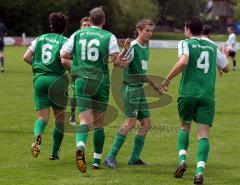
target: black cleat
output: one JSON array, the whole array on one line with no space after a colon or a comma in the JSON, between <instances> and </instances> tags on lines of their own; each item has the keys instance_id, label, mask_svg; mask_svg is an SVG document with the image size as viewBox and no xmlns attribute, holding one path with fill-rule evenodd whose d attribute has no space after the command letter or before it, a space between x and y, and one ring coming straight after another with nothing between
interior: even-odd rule
<instances>
[{"instance_id":1,"label":"black cleat","mask_svg":"<svg viewBox=\"0 0 240 185\"><path fill-rule=\"evenodd\" d=\"M84 150L83 148L79 147L80 148L76 148L76 165L79 171L82 171L80 172L85 173L87 169L87 166L85 161Z\"/></svg>"},{"instance_id":2,"label":"black cleat","mask_svg":"<svg viewBox=\"0 0 240 185\"><path fill-rule=\"evenodd\" d=\"M129 160L128 162L128 165L147 165L145 162L140 159L139 159L136 161Z\"/></svg>"},{"instance_id":3,"label":"black cleat","mask_svg":"<svg viewBox=\"0 0 240 185\"><path fill-rule=\"evenodd\" d=\"M194 177L193 182L194 184L203 185L203 174L201 173L195 176Z\"/></svg>"},{"instance_id":4,"label":"black cleat","mask_svg":"<svg viewBox=\"0 0 240 185\"><path fill-rule=\"evenodd\" d=\"M76 125L76 123L75 114L73 113L74 114L71 113L69 120L70 124L72 125Z\"/></svg>"},{"instance_id":5,"label":"black cleat","mask_svg":"<svg viewBox=\"0 0 240 185\"><path fill-rule=\"evenodd\" d=\"M56 157L51 155L50 157L49 155L49 160L60 160L58 156Z\"/></svg>"},{"instance_id":6,"label":"black cleat","mask_svg":"<svg viewBox=\"0 0 240 185\"><path fill-rule=\"evenodd\" d=\"M185 162L181 162L183 163L180 163L177 169L174 174L174 177L178 178L182 178L185 171L186 171L187 167Z\"/></svg>"},{"instance_id":7,"label":"black cleat","mask_svg":"<svg viewBox=\"0 0 240 185\"><path fill-rule=\"evenodd\" d=\"M32 142L31 151L31 152L33 156L34 157L38 157L38 156L40 152L40 146L42 139L41 135L37 135L36 139L35 137L33 144Z\"/></svg>"}]
</instances>

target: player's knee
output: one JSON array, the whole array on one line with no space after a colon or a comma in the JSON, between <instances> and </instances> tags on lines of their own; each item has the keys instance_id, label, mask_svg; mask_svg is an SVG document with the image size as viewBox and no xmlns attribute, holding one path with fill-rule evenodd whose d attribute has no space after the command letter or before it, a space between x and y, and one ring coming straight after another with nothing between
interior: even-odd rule
<instances>
[{"instance_id":1,"label":"player's knee","mask_svg":"<svg viewBox=\"0 0 240 185\"><path fill-rule=\"evenodd\" d=\"M187 131L188 133L190 129L190 125L186 124L182 122L180 124L180 129L183 129Z\"/></svg>"}]
</instances>

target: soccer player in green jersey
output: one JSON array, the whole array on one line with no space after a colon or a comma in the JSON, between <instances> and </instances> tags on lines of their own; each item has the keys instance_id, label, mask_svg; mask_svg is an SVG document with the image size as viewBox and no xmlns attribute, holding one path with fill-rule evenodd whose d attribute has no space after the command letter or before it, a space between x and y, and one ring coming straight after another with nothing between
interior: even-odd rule
<instances>
[{"instance_id":1,"label":"soccer player in green jersey","mask_svg":"<svg viewBox=\"0 0 240 185\"><path fill-rule=\"evenodd\" d=\"M133 150L130 158L128 162L129 165L144 165L145 163L140 158L140 154L142 150L144 145L145 137L150 127L151 121L147 102L143 88L145 82L149 83L155 90L159 92L159 86L146 75L147 69L148 69L149 51L148 44L153 32L154 25L152 21L147 19L142 19L137 23L136 28L137 37L131 44L125 56L125 60L130 62L128 67L124 69L124 74L122 88L122 95L124 103L124 107L125 121L116 135L111 150L105 160L106 165L111 168L116 168L116 157L123 144L125 140L127 135L136 124L137 120L140 122L140 127L135 137L134 141Z\"/></svg>"},{"instance_id":2,"label":"soccer player in green jersey","mask_svg":"<svg viewBox=\"0 0 240 185\"><path fill-rule=\"evenodd\" d=\"M74 94L75 82L74 84L75 79L73 78L72 77L72 82L73 96L71 100L71 109L70 116L69 120L71 125L75 125L76 123L75 117L76 101L75 92ZM80 29L86 28L90 26L90 21L89 17L85 17L81 19L80 22Z\"/></svg>"},{"instance_id":3,"label":"soccer player in green jersey","mask_svg":"<svg viewBox=\"0 0 240 185\"><path fill-rule=\"evenodd\" d=\"M34 132L34 141L31 147L32 154L35 158L39 155L40 151L40 145L42 140L42 136L45 128L49 120L50 112L50 107L52 107L54 113L55 119L55 127L53 133L53 140L52 151L49 160L55 160L59 159L58 153L59 151L64 134L65 103L67 100L67 96L64 96L64 92L66 91L68 84L66 79L61 81L61 86L54 89L55 90L51 89L55 81L62 77L65 73L65 68L62 66L60 58L60 51L63 45L68 39L62 35L66 29L67 19L65 15L61 12L54 12L49 15L49 25L52 33L45 34L37 37L32 43L25 53L23 57L24 61L33 66L32 67L34 77L33 81L34 87L34 98L35 106L37 113L37 120L35 121ZM59 97L64 103L55 102L49 93L54 94L61 94L63 97Z\"/></svg>"},{"instance_id":4,"label":"soccer player in green jersey","mask_svg":"<svg viewBox=\"0 0 240 185\"><path fill-rule=\"evenodd\" d=\"M223 51L224 55L221 52L213 42L208 39L201 36L203 26L201 20L197 17L188 17L185 22L185 35L188 39L180 41L178 45L178 52L179 60L175 65L162 83L162 90L166 90L171 80L181 72L182 74L179 91L178 105L178 109L180 120L180 129L178 135L178 147L180 163L174 175L177 178L181 178L187 167L186 162L186 157L189 144L189 132L192 120L198 123L198 140L197 163L194 179L194 184L203 184L203 174L207 160L209 151L209 142L208 138L209 134L209 129L212 125L215 111L215 102L214 97L215 91L216 65L224 72L228 72L227 51Z\"/></svg>"},{"instance_id":5,"label":"soccer player in green jersey","mask_svg":"<svg viewBox=\"0 0 240 185\"><path fill-rule=\"evenodd\" d=\"M79 114L80 125L77 126L76 133L76 164L78 169L83 173L85 173L87 168L84 155L89 129L93 123L94 129L93 139L94 147L94 152L93 169L100 169L100 164L105 136L103 127L105 112L107 108L109 97L109 93L110 81L108 65L108 59L110 55L115 65L119 65L119 48L116 37L111 33L102 29L102 28L105 23L105 14L101 7L97 7L90 11L90 18L91 26L77 31L72 35L62 49L62 62L67 69L71 69L71 74L76 76L75 85L75 91L77 102L77 107ZM72 60L72 63L68 60Z\"/></svg>"}]
</instances>

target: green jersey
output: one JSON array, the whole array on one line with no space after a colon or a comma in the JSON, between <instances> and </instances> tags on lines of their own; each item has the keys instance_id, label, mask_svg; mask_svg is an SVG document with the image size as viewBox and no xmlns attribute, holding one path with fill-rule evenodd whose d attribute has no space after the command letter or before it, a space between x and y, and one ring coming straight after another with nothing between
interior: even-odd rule
<instances>
[{"instance_id":1,"label":"green jersey","mask_svg":"<svg viewBox=\"0 0 240 185\"><path fill-rule=\"evenodd\" d=\"M143 46L135 40L131 42L131 46L127 52L125 56L130 62L129 66L125 69L124 68L124 72L123 83L124 83L128 85L137 86L142 86L144 82L144 77L147 71L148 66L149 54L149 49L147 46Z\"/></svg>"},{"instance_id":2,"label":"green jersey","mask_svg":"<svg viewBox=\"0 0 240 185\"><path fill-rule=\"evenodd\" d=\"M53 33L48 33L50 34L45 34L38 37L33 41L31 46L29 47L33 52L32 68L34 75L34 80L40 76L43 75L47 74L54 75L63 75L65 72L65 70L61 63L60 55L60 51L63 45L67 40L67 38L59 34Z\"/></svg>"},{"instance_id":3,"label":"green jersey","mask_svg":"<svg viewBox=\"0 0 240 185\"><path fill-rule=\"evenodd\" d=\"M77 31L73 34L65 45L64 44L63 50L67 52L67 53L71 53L73 58L73 62L71 68L72 75L76 75L81 78L90 79L99 81L103 81L109 84L109 78L108 59L109 55L119 52L119 48L117 44L117 40L115 36L111 33L98 27L92 26L87 28L81 29Z\"/></svg>"},{"instance_id":4,"label":"green jersey","mask_svg":"<svg viewBox=\"0 0 240 185\"><path fill-rule=\"evenodd\" d=\"M216 74L216 70L218 50L217 46L212 42L206 39L199 38L193 37L194 38L187 39L179 42L178 47L178 53L179 57L184 54L188 56L188 63L186 67L183 71L179 90L179 96L182 97L194 98L203 99L214 99L215 87Z\"/></svg>"}]
</instances>

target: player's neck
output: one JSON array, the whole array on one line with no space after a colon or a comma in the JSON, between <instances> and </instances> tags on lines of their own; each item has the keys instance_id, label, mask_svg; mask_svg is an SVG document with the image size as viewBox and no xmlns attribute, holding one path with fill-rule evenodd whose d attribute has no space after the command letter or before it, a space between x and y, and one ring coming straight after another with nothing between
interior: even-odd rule
<instances>
[{"instance_id":1,"label":"player's neck","mask_svg":"<svg viewBox=\"0 0 240 185\"><path fill-rule=\"evenodd\" d=\"M141 39L139 38L136 39L138 43L142 46L145 46L147 43Z\"/></svg>"}]
</instances>

